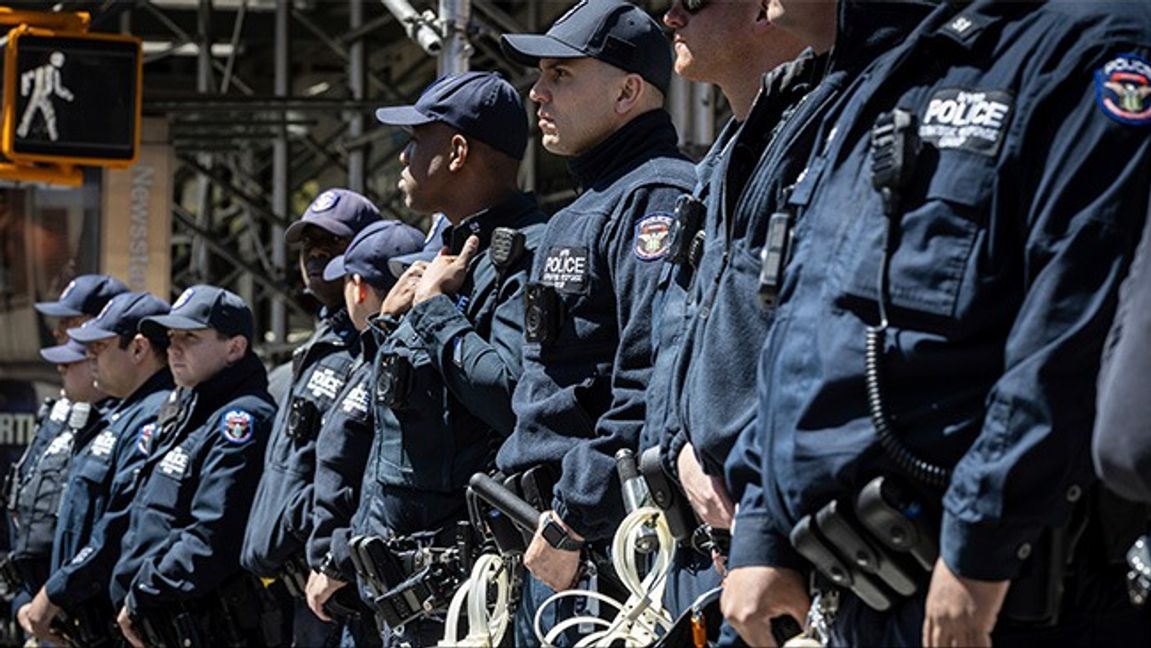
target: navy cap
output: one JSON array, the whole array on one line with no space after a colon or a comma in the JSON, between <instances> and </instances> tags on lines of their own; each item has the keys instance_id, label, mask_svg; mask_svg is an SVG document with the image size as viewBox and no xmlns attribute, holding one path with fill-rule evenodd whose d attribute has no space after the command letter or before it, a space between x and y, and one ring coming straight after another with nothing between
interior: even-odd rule
<instances>
[{"instance_id":1,"label":"navy cap","mask_svg":"<svg viewBox=\"0 0 1151 648\"><path fill-rule=\"evenodd\" d=\"M536 66L541 58L565 59L591 57L626 71L638 74L666 94L670 86L673 63L673 57L669 42L657 22L644 11L632 4L615 0L581 0L557 20L545 34L506 34L501 39L501 47L508 57L524 65Z\"/></svg>"},{"instance_id":2,"label":"navy cap","mask_svg":"<svg viewBox=\"0 0 1151 648\"><path fill-rule=\"evenodd\" d=\"M332 259L325 268L323 277L325 281L333 281L348 274L358 274L369 284L379 289L389 289L395 282L395 278L386 270L389 259L396 256L408 254L422 247L424 239L419 229L395 220L376 223L361 231L349 245L344 254Z\"/></svg>"},{"instance_id":3,"label":"navy cap","mask_svg":"<svg viewBox=\"0 0 1151 648\"><path fill-rule=\"evenodd\" d=\"M118 336L133 336L138 332L140 320L155 315L167 315L170 311L169 305L151 294L150 293L124 293L113 298L95 318L86 322L82 326L68 329L68 335L73 339L83 344Z\"/></svg>"},{"instance_id":4,"label":"navy cap","mask_svg":"<svg viewBox=\"0 0 1151 648\"><path fill-rule=\"evenodd\" d=\"M412 264L418 261L430 261L436 257L444 246L443 233L452 225L444 214L436 213L433 217L433 221L424 241L424 245L421 250L410 254L394 257L388 260L388 268L394 277L398 279Z\"/></svg>"},{"instance_id":5,"label":"navy cap","mask_svg":"<svg viewBox=\"0 0 1151 648\"><path fill-rule=\"evenodd\" d=\"M86 359L85 348L82 344L70 339L65 344L48 347L41 349L39 353L43 359L53 364L71 364L82 361Z\"/></svg>"},{"instance_id":6,"label":"navy cap","mask_svg":"<svg viewBox=\"0 0 1151 648\"><path fill-rule=\"evenodd\" d=\"M96 316L112 297L128 291L127 287L119 280L111 276L91 274L76 277L62 291L57 301L35 303L35 309L47 317L75 317L83 315Z\"/></svg>"},{"instance_id":7,"label":"navy cap","mask_svg":"<svg viewBox=\"0 0 1151 648\"><path fill-rule=\"evenodd\" d=\"M254 333L253 315L246 303L236 294L219 287L207 285L196 285L186 289L173 304L169 314L146 317L140 321L139 331L150 338L161 337L167 333L167 329L184 330L211 328L227 336L242 335L250 340Z\"/></svg>"},{"instance_id":8,"label":"navy cap","mask_svg":"<svg viewBox=\"0 0 1151 648\"><path fill-rule=\"evenodd\" d=\"M326 190L316 197L299 220L290 225L285 232L285 238L288 243L296 243L301 239L305 228L309 225L318 227L336 236L349 239L369 224L380 221L381 217L379 210L365 196L350 190L337 188Z\"/></svg>"},{"instance_id":9,"label":"navy cap","mask_svg":"<svg viewBox=\"0 0 1151 648\"><path fill-rule=\"evenodd\" d=\"M467 135L479 140L517 160L523 159L528 139L527 118L522 100L512 85L497 73L473 71L442 78L426 88L414 105L379 108L376 112L377 119L384 124L411 127L439 121L448 124Z\"/></svg>"}]
</instances>

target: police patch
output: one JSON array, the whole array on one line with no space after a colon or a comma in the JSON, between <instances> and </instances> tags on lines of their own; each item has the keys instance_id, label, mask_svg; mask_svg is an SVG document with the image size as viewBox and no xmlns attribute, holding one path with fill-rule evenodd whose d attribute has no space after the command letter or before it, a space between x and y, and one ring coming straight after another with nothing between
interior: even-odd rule
<instances>
[{"instance_id":1,"label":"police patch","mask_svg":"<svg viewBox=\"0 0 1151 648\"><path fill-rule=\"evenodd\" d=\"M345 397L341 405L341 409L344 413L349 414L358 413L364 415L368 414L369 396L367 388L365 384L361 382L351 389Z\"/></svg>"},{"instance_id":2,"label":"police patch","mask_svg":"<svg viewBox=\"0 0 1151 648\"><path fill-rule=\"evenodd\" d=\"M49 445L45 452L45 456L50 456L71 450L74 434L70 429L55 437Z\"/></svg>"},{"instance_id":3,"label":"police patch","mask_svg":"<svg viewBox=\"0 0 1151 648\"><path fill-rule=\"evenodd\" d=\"M177 310L187 303L193 296L196 291L195 288L189 288L183 291L172 306L170 310Z\"/></svg>"},{"instance_id":4,"label":"police patch","mask_svg":"<svg viewBox=\"0 0 1151 648\"><path fill-rule=\"evenodd\" d=\"M919 135L922 140L933 145L940 150L962 150L988 156L995 156L1000 148L1013 105L1013 99L1010 94L1000 91L981 91L953 88L937 90L932 96L920 120Z\"/></svg>"},{"instance_id":5,"label":"police patch","mask_svg":"<svg viewBox=\"0 0 1151 648\"><path fill-rule=\"evenodd\" d=\"M309 211L316 213L327 211L335 207L340 198L339 194L333 191L325 191L318 196L309 207Z\"/></svg>"},{"instance_id":6,"label":"police patch","mask_svg":"<svg viewBox=\"0 0 1151 648\"><path fill-rule=\"evenodd\" d=\"M241 410L233 410L228 412L223 416L221 424L221 430L226 440L231 443L238 444L244 443L251 439L252 435L252 417L248 412Z\"/></svg>"},{"instance_id":7,"label":"police patch","mask_svg":"<svg viewBox=\"0 0 1151 648\"><path fill-rule=\"evenodd\" d=\"M646 216L637 223L635 229L635 245L634 249L636 257L643 261L650 261L659 259L665 256L668 251L671 240L670 234L673 218L671 214L661 213L654 213Z\"/></svg>"},{"instance_id":8,"label":"police patch","mask_svg":"<svg viewBox=\"0 0 1151 648\"><path fill-rule=\"evenodd\" d=\"M1151 124L1151 63L1139 56L1132 54L1125 54L1112 59L1095 72L1096 101L1107 116L1123 124L1140 126Z\"/></svg>"},{"instance_id":9,"label":"police patch","mask_svg":"<svg viewBox=\"0 0 1151 648\"><path fill-rule=\"evenodd\" d=\"M136 447L140 452L146 456L150 453L152 443L155 433L157 427L156 423L150 423L141 427L137 438Z\"/></svg>"},{"instance_id":10,"label":"police patch","mask_svg":"<svg viewBox=\"0 0 1151 648\"><path fill-rule=\"evenodd\" d=\"M560 292L571 293L584 293L589 287L588 277L589 271L589 255L588 248L578 247L557 246L550 248L545 258L541 282L551 286Z\"/></svg>"},{"instance_id":11,"label":"police patch","mask_svg":"<svg viewBox=\"0 0 1151 648\"><path fill-rule=\"evenodd\" d=\"M333 369L326 367L321 367L312 373L305 388L317 399L326 399L331 400L336 398L344 383L344 379L336 373Z\"/></svg>"},{"instance_id":12,"label":"police patch","mask_svg":"<svg viewBox=\"0 0 1151 648\"><path fill-rule=\"evenodd\" d=\"M159 472L172 477L182 478L189 462L189 456L182 446L178 446L167 452L158 467Z\"/></svg>"},{"instance_id":13,"label":"police patch","mask_svg":"<svg viewBox=\"0 0 1151 648\"><path fill-rule=\"evenodd\" d=\"M100 458L104 458L109 456L115 448L116 439L116 435L114 431L110 429L106 429L97 436L92 442L90 446L90 453L93 457Z\"/></svg>"}]
</instances>

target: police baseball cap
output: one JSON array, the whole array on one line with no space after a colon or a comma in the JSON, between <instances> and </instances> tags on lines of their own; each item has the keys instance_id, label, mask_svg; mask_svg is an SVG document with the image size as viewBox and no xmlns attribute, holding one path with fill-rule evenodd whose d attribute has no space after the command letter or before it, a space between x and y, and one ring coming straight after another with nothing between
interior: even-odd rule
<instances>
[{"instance_id":1,"label":"police baseball cap","mask_svg":"<svg viewBox=\"0 0 1151 648\"><path fill-rule=\"evenodd\" d=\"M253 315L246 303L236 294L219 287L207 285L197 285L188 288L179 296L168 314L147 317L141 320L139 327L140 332L150 338L161 337L170 329L179 330L190 330L211 328L226 336L242 335L250 341L254 333Z\"/></svg>"},{"instance_id":2,"label":"police baseball cap","mask_svg":"<svg viewBox=\"0 0 1151 648\"><path fill-rule=\"evenodd\" d=\"M439 79L427 88L414 105L379 108L375 115L380 122L388 125L410 127L436 122L443 122L466 134L479 140L517 160L523 159L528 139L527 117L521 98L512 85L497 73L472 71Z\"/></svg>"},{"instance_id":3,"label":"police baseball cap","mask_svg":"<svg viewBox=\"0 0 1151 648\"><path fill-rule=\"evenodd\" d=\"M438 255L444 246L444 233L450 226L450 221L441 213L436 213L433 217L433 221L424 241L423 248L419 251L410 254L394 257L388 260L388 269L397 280L412 264L418 261L430 261Z\"/></svg>"},{"instance_id":4,"label":"police baseball cap","mask_svg":"<svg viewBox=\"0 0 1151 648\"><path fill-rule=\"evenodd\" d=\"M111 276L91 274L78 276L67 285L55 302L39 302L34 306L37 311L48 317L75 317L83 315L96 316L111 298L128 290L121 281Z\"/></svg>"},{"instance_id":5,"label":"police baseball cap","mask_svg":"<svg viewBox=\"0 0 1151 648\"><path fill-rule=\"evenodd\" d=\"M82 344L70 339L65 344L48 347L41 349L39 353L43 359L53 364L71 364L82 361L86 359L85 348Z\"/></svg>"},{"instance_id":6,"label":"police baseball cap","mask_svg":"<svg viewBox=\"0 0 1151 648\"><path fill-rule=\"evenodd\" d=\"M118 336L134 336L139 330L139 324L144 318L159 315L166 315L171 311L168 304L148 293L137 292L120 294L113 298L95 318L78 327L68 329L68 334L72 339L84 344Z\"/></svg>"},{"instance_id":7,"label":"police baseball cap","mask_svg":"<svg viewBox=\"0 0 1151 648\"><path fill-rule=\"evenodd\" d=\"M638 74L666 94L670 86L673 63L673 57L669 42L655 20L643 10L632 4L615 0L581 0L557 20L545 34L506 34L501 39L501 47L508 57L524 65L536 66L542 58L566 59L591 57L626 71Z\"/></svg>"},{"instance_id":8,"label":"police baseball cap","mask_svg":"<svg viewBox=\"0 0 1151 648\"><path fill-rule=\"evenodd\" d=\"M365 196L350 190L337 188L326 190L316 197L299 220L289 226L285 232L285 238L288 243L295 243L300 241L307 226L316 226L336 236L349 239L369 224L380 221L381 217L379 210Z\"/></svg>"},{"instance_id":9,"label":"police baseball cap","mask_svg":"<svg viewBox=\"0 0 1151 648\"><path fill-rule=\"evenodd\" d=\"M421 248L425 239L419 230L402 222L393 220L376 223L362 230L349 245L345 253L332 259L325 268L323 276L325 281L333 281L347 275L358 274L369 284L378 289L389 289L396 281L387 269L388 262L392 257L409 254Z\"/></svg>"}]
</instances>

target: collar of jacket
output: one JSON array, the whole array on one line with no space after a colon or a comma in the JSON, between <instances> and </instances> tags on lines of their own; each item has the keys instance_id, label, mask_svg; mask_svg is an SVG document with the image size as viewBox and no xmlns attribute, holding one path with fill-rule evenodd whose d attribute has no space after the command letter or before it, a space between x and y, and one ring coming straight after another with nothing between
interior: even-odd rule
<instances>
[{"instance_id":1,"label":"collar of jacket","mask_svg":"<svg viewBox=\"0 0 1151 648\"><path fill-rule=\"evenodd\" d=\"M523 216L539 206L534 193L516 191L497 204L468 216L458 225L449 227L443 234L445 245L450 249L452 254L457 255L461 252L466 241L471 235L479 236L480 246L476 253L482 253L489 245L492 231L499 227L511 227L516 228Z\"/></svg>"},{"instance_id":2,"label":"collar of jacket","mask_svg":"<svg viewBox=\"0 0 1151 648\"><path fill-rule=\"evenodd\" d=\"M654 152L663 151L679 155L677 145L678 138L669 114L664 109L655 109L635 117L586 153L569 160L569 168L581 188L585 189L608 183L643 160L649 159Z\"/></svg>"},{"instance_id":3,"label":"collar of jacket","mask_svg":"<svg viewBox=\"0 0 1151 648\"><path fill-rule=\"evenodd\" d=\"M154 393L161 390L170 390L174 389L174 382L169 367L165 366L153 374L139 387L116 406L116 411L122 411L127 408Z\"/></svg>"},{"instance_id":4,"label":"collar of jacket","mask_svg":"<svg viewBox=\"0 0 1151 648\"><path fill-rule=\"evenodd\" d=\"M325 306L320 311L316 334L312 342L345 346L349 346L354 343L357 336L357 332L351 319L350 315L344 307L332 308Z\"/></svg>"},{"instance_id":5,"label":"collar of jacket","mask_svg":"<svg viewBox=\"0 0 1151 648\"><path fill-rule=\"evenodd\" d=\"M846 69L857 68L869 64L876 55L897 45L935 10L943 3L938 0L841 0L838 7L837 33L832 52L831 69ZM953 12L957 9L950 5L946 10Z\"/></svg>"},{"instance_id":6,"label":"collar of jacket","mask_svg":"<svg viewBox=\"0 0 1151 648\"><path fill-rule=\"evenodd\" d=\"M196 399L193 416L201 416L242 395L265 393L268 385L266 370L257 356L250 351L242 359L230 366L226 366L206 381L193 388ZM271 399L265 395L265 399Z\"/></svg>"}]
</instances>

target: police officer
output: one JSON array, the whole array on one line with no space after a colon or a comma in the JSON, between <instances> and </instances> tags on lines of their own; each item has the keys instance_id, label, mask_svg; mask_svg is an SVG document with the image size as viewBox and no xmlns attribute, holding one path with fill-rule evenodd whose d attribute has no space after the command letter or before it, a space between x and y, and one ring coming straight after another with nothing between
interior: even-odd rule
<instances>
[{"instance_id":1,"label":"police officer","mask_svg":"<svg viewBox=\"0 0 1151 648\"><path fill-rule=\"evenodd\" d=\"M377 345L373 335L364 333L368 327L368 318L379 313L381 303L397 279L388 270L389 260L419 251L423 245L423 237L419 230L398 221L379 221L361 230L350 244L346 252L331 261L324 273L325 280L333 281L343 277L345 282L345 306L356 330L360 333L350 374L332 409L325 414L317 437L313 524L307 544L308 562L311 569L307 585L308 604L315 615L325 622L339 621L344 624L345 643L360 645L379 645L380 639L370 615L366 615L355 588L344 589L356 577L348 546L352 519L358 505L361 486L372 444L374 418L371 406L371 378Z\"/></svg>"},{"instance_id":2,"label":"police officer","mask_svg":"<svg viewBox=\"0 0 1151 648\"><path fill-rule=\"evenodd\" d=\"M467 516L464 492L471 475L491 468L494 447L513 430L512 394L521 371L523 291L545 218L534 195L518 190L517 173L528 141L524 105L513 87L497 73L471 72L446 78L427 88L414 106L386 107L376 113L381 122L410 129L411 138L401 157L404 167L399 185L408 207L420 213L441 212L450 224L443 234L441 251L433 260L413 262L389 293L373 326L380 348L376 360L375 414L378 451L364 478L376 482L372 498L362 497L357 532L397 536L451 529ZM443 636L443 624L432 619L406 625L402 641L431 646Z\"/></svg>"},{"instance_id":3,"label":"police officer","mask_svg":"<svg viewBox=\"0 0 1151 648\"><path fill-rule=\"evenodd\" d=\"M93 383L92 370L84 355L84 347L70 340L66 344L40 349L41 357L57 366L63 385L63 397L55 402L37 429L34 437L23 457L14 467L7 502L11 548L7 559L11 566L4 570L19 582L9 584L9 590L18 590L12 609L18 612L42 586L49 573L59 508L75 446L85 444L106 425L106 414L116 403Z\"/></svg>"},{"instance_id":4,"label":"police officer","mask_svg":"<svg viewBox=\"0 0 1151 648\"><path fill-rule=\"evenodd\" d=\"M129 511L129 523L109 589L120 628L132 645L184 646L259 643L259 612L253 603L252 577L246 577L239 563L240 543L259 477L274 407L266 390L266 371L252 350L253 320L251 311L236 294L214 286L200 285L187 288L173 305L170 314L143 318L139 330L151 338L166 332L169 339L169 364L175 383L187 391L173 420L159 433L139 471L136 494Z\"/></svg>"},{"instance_id":5,"label":"police officer","mask_svg":"<svg viewBox=\"0 0 1151 648\"><path fill-rule=\"evenodd\" d=\"M759 96L764 74L795 57L802 49L799 39L769 22L759 2L674 2L662 19L672 29L676 73L691 81L716 84L732 109L732 117L697 167L697 180L690 208L680 209L677 237L684 249L666 259L652 311L656 328L655 367L648 388L646 416L641 448L649 448L663 439L669 455L692 456L691 451L670 451L673 440L678 449L687 440L678 418L680 391L673 379L688 312L693 312L700 299L694 295L688 307L687 294L690 286L711 286L714 278L695 274L707 256L707 266L713 273L717 264L710 259L723 245L703 245L708 236L722 236L725 228L718 223L720 192L710 185L720 183L737 134ZM711 555L684 543L678 548L665 592L667 607L675 616L687 608L699 595L719 583L719 575L712 567ZM689 497L707 504L717 502L719 506L695 506L702 521L720 529L729 529L731 505L717 479L702 474L693 458L690 466L696 470L679 473ZM671 474L676 475L676 456L669 456L664 462ZM685 209L693 209L699 221L691 222ZM731 411L713 411L712 417L727 417ZM754 127L770 131L770 125L761 120ZM745 146L745 157L755 155L750 146ZM770 98L759 97L758 101L767 104ZM731 195L736 196L739 190L732 186ZM754 337L739 335L744 341Z\"/></svg>"},{"instance_id":6,"label":"police officer","mask_svg":"<svg viewBox=\"0 0 1151 648\"><path fill-rule=\"evenodd\" d=\"M858 542L843 530L854 514L876 545L908 548L867 571L847 566L846 592L827 584L819 610L833 643L970 645L1044 636L1026 625L1064 615L1048 636L1076 642L1075 628L1091 627L1091 641L1147 641L1147 631L1116 605L1122 584L1093 542L1061 543L1101 533L1089 456L1093 384L1103 339L1134 237L1146 213L1151 150L1151 63L1151 7L1122 3L1004 3L981 1L940 5L901 45L873 59L848 96L820 119L820 142L788 201L798 220L773 324L759 366L759 439L762 489L741 500L732 552L745 554L726 582L726 609L743 636L755 645L771 641L759 621L783 613L801 615L809 603L798 571L816 565L834 584L837 556ZM909 558L913 588L887 589L902 578L889 567ZM1062 610L1048 592L1066 587ZM752 617L747 601L760 602Z\"/></svg>"},{"instance_id":7,"label":"police officer","mask_svg":"<svg viewBox=\"0 0 1151 648\"><path fill-rule=\"evenodd\" d=\"M333 407L351 368L356 332L343 306L342 283L325 281L322 272L331 259L343 253L351 239L366 226L380 220L379 210L363 195L344 189L330 189L318 195L300 219L284 232L287 242L300 244L300 272L306 288L322 302L319 325L309 340L293 353L293 377L287 400L280 403L250 521L244 537L241 559L245 568L263 578L280 578L293 598L292 613L294 643L311 646L333 640L331 627L326 627L308 611L304 598L308 571L304 549L311 525L312 507L312 484L315 467L315 442L322 415Z\"/></svg>"},{"instance_id":8,"label":"police officer","mask_svg":"<svg viewBox=\"0 0 1151 648\"><path fill-rule=\"evenodd\" d=\"M57 344L64 345L68 341L67 330L77 326L97 315L110 299L116 295L127 291L127 287L117 278L106 275L89 274L78 276L66 285L55 302L37 302L33 307L42 315L55 319L55 325L52 332Z\"/></svg>"},{"instance_id":9,"label":"police officer","mask_svg":"<svg viewBox=\"0 0 1151 648\"><path fill-rule=\"evenodd\" d=\"M108 426L86 444L79 444L72 462L53 547L52 573L26 610L21 611L35 635L45 640L52 632L53 620L63 611L69 623L63 624L74 643L89 645L108 639L107 619L113 614L106 588L120 550L120 540L126 530L128 511L135 490L136 472L146 456L157 429L157 419L174 386L167 364L167 338L149 337L137 332L142 318L169 313L169 305L149 293L123 293L114 297L96 318L68 331L71 337L85 346L95 372L95 385L121 401L108 415Z\"/></svg>"},{"instance_id":10,"label":"police officer","mask_svg":"<svg viewBox=\"0 0 1151 648\"><path fill-rule=\"evenodd\" d=\"M1151 503L1151 435L1148 431L1148 417L1144 416L1148 403L1138 391L1146 375L1151 375L1151 352L1148 320L1151 310L1148 305L1147 274L1151 259L1151 228L1145 226L1130 272L1122 287L1120 303L1104 353L1098 384L1097 411L1092 448L1096 472L1107 487L1131 501Z\"/></svg>"},{"instance_id":11,"label":"police officer","mask_svg":"<svg viewBox=\"0 0 1151 648\"><path fill-rule=\"evenodd\" d=\"M673 57L656 21L632 4L615 2L579 2L543 35L521 34L503 36L504 52L519 63L538 66L542 74L532 90L545 149L571 159L569 164L583 193L550 220L531 275L523 375L512 404L518 417L515 432L501 448L496 463L509 475L542 466L557 478L552 503L526 553L525 564L534 575L521 610L520 643L533 642L529 622L540 602L552 591L574 584L584 541L607 542L625 513L613 457L620 448L637 449L644 416L645 388L651 376L651 302L667 250L675 199L694 185L695 173L691 164L676 148L676 132L662 106L670 81Z\"/></svg>"}]
</instances>

